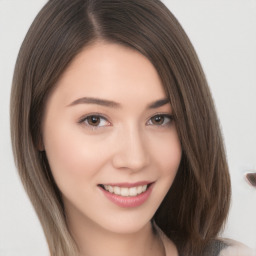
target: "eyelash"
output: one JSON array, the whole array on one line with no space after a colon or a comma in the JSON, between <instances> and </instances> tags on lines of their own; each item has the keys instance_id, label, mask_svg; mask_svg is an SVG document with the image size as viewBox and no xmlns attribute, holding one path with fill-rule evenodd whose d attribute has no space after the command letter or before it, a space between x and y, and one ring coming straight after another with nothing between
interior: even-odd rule
<instances>
[{"instance_id":1,"label":"eyelash","mask_svg":"<svg viewBox=\"0 0 256 256\"><path fill-rule=\"evenodd\" d=\"M82 124L89 128L94 129L92 130L97 129L98 129L102 127L111 126L109 121L108 121L106 117L102 116L101 114L95 113L96 114L91 114L84 117L79 121L79 124ZM103 120L108 123L107 125L103 125L99 126L100 125L95 126L88 123L88 119L94 117L101 119L100 120L101 123L102 121Z\"/></svg>"},{"instance_id":2,"label":"eyelash","mask_svg":"<svg viewBox=\"0 0 256 256\"><path fill-rule=\"evenodd\" d=\"M83 124L88 127L94 130L95 129L99 129L99 128L111 126L111 123L107 120L108 119L100 114L94 113L96 114L91 114L84 117L79 121L79 124ZM147 122L147 123L148 125L153 126L155 126L159 128L171 126L172 122L174 119L173 115L168 114L164 114L158 113L160 114L156 114L150 118ZM108 125L92 125L88 123L89 118L93 118L94 117L100 119L100 121L101 123L103 119L107 124ZM164 120L163 124L157 125L159 124L153 124L152 122L153 118L158 118L156 117L164 118ZM148 124L150 121L151 123L152 124ZM170 120L165 120L168 119Z\"/></svg>"},{"instance_id":3,"label":"eyelash","mask_svg":"<svg viewBox=\"0 0 256 256\"><path fill-rule=\"evenodd\" d=\"M167 114L156 114L150 118L147 122L147 124L150 120L151 122L153 118L155 118L159 117L164 118L164 123L159 125L155 124L151 124L149 125L154 125L160 127L164 127L169 126L173 123L172 122L174 119L173 115ZM168 119L170 120L165 120Z\"/></svg>"}]
</instances>

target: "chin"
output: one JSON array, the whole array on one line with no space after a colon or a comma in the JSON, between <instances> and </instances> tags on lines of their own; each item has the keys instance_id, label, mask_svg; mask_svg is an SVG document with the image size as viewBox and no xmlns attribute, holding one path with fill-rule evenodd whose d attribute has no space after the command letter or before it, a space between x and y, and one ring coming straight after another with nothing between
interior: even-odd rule
<instances>
[{"instance_id":1,"label":"chin","mask_svg":"<svg viewBox=\"0 0 256 256\"><path fill-rule=\"evenodd\" d=\"M144 229L149 225L150 225L150 220L146 221L130 221L119 223L121 222L114 222L112 226L110 222L109 225L105 228L109 231L113 233L126 235L133 234L139 232Z\"/></svg>"},{"instance_id":2,"label":"chin","mask_svg":"<svg viewBox=\"0 0 256 256\"><path fill-rule=\"evenodd\" d=\"M114 233L121 234L129 234L136 233L145 228L148 226L151 226L150 222L154 214L154 212L149 212L149 210L148 209L146 213L141 212L139 213L134 209L131 211L126 212L128 211L127 210L122 212L117 216L104 216L104 221L103 219L101 223L97 223L100 225L106 230L107 230Z\"/></svg>"}]
</instances>

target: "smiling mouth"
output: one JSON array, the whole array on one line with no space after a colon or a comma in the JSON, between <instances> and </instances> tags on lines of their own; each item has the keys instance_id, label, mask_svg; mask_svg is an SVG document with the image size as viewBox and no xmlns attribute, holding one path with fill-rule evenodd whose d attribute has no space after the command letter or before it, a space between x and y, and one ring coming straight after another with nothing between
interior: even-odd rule
<instances>
[{"instance_id":1,"label":"smiling mouth","mask_svg":"<svg viewBox=\"0 0 256 256\"><path fill-rule=\"evenodd\" d=\"M131 187L123 187L108 185L100 184L99 186L104 189L104 190L108 192L119 196L128 197L135 197L147 191L150 186L153 183L151 183L146 185L142 185Z\"/></svg>"}]
</instances>

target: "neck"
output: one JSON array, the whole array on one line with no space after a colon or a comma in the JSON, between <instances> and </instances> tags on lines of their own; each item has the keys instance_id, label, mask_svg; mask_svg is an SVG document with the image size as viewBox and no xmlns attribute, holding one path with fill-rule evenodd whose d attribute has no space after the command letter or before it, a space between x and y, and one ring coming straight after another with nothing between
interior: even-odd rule
<instances>
[{"instance_id":1,"label":"neck","mask_svg":"<svg viewBox=\"0 0 256 256\"><path fill-rule=\"evenodd\" d=\"M153 232L153 230L150 222L149 222L139 230L135 232L131 233L114 233L99 226L98 225L87 220L86 223L79 222L73 223L69 223L69 227L74 238L78 246L80 254L79 256L123 256L131 256L129 255L138 256L165 256L165 249L161 240L157 233Z\"/></svg>"}]
</instances>

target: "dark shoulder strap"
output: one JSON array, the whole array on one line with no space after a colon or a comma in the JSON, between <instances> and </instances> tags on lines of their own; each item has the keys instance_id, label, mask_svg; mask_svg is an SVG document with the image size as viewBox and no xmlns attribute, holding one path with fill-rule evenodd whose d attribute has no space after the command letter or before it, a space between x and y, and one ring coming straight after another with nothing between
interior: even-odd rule
<instances>
[{"instance_id":1,"label":"dark shoulder strap","mask_svg":"<svg viewBox=\"0 0 256 256\"><path fill-rule=\"evenodd\" d=\"M218 240L215 240L213 241L208 245L204 251L203 256L218 256L222 250L228 246L227 244L222 241Z\"/></svg>"}]
</instances>

